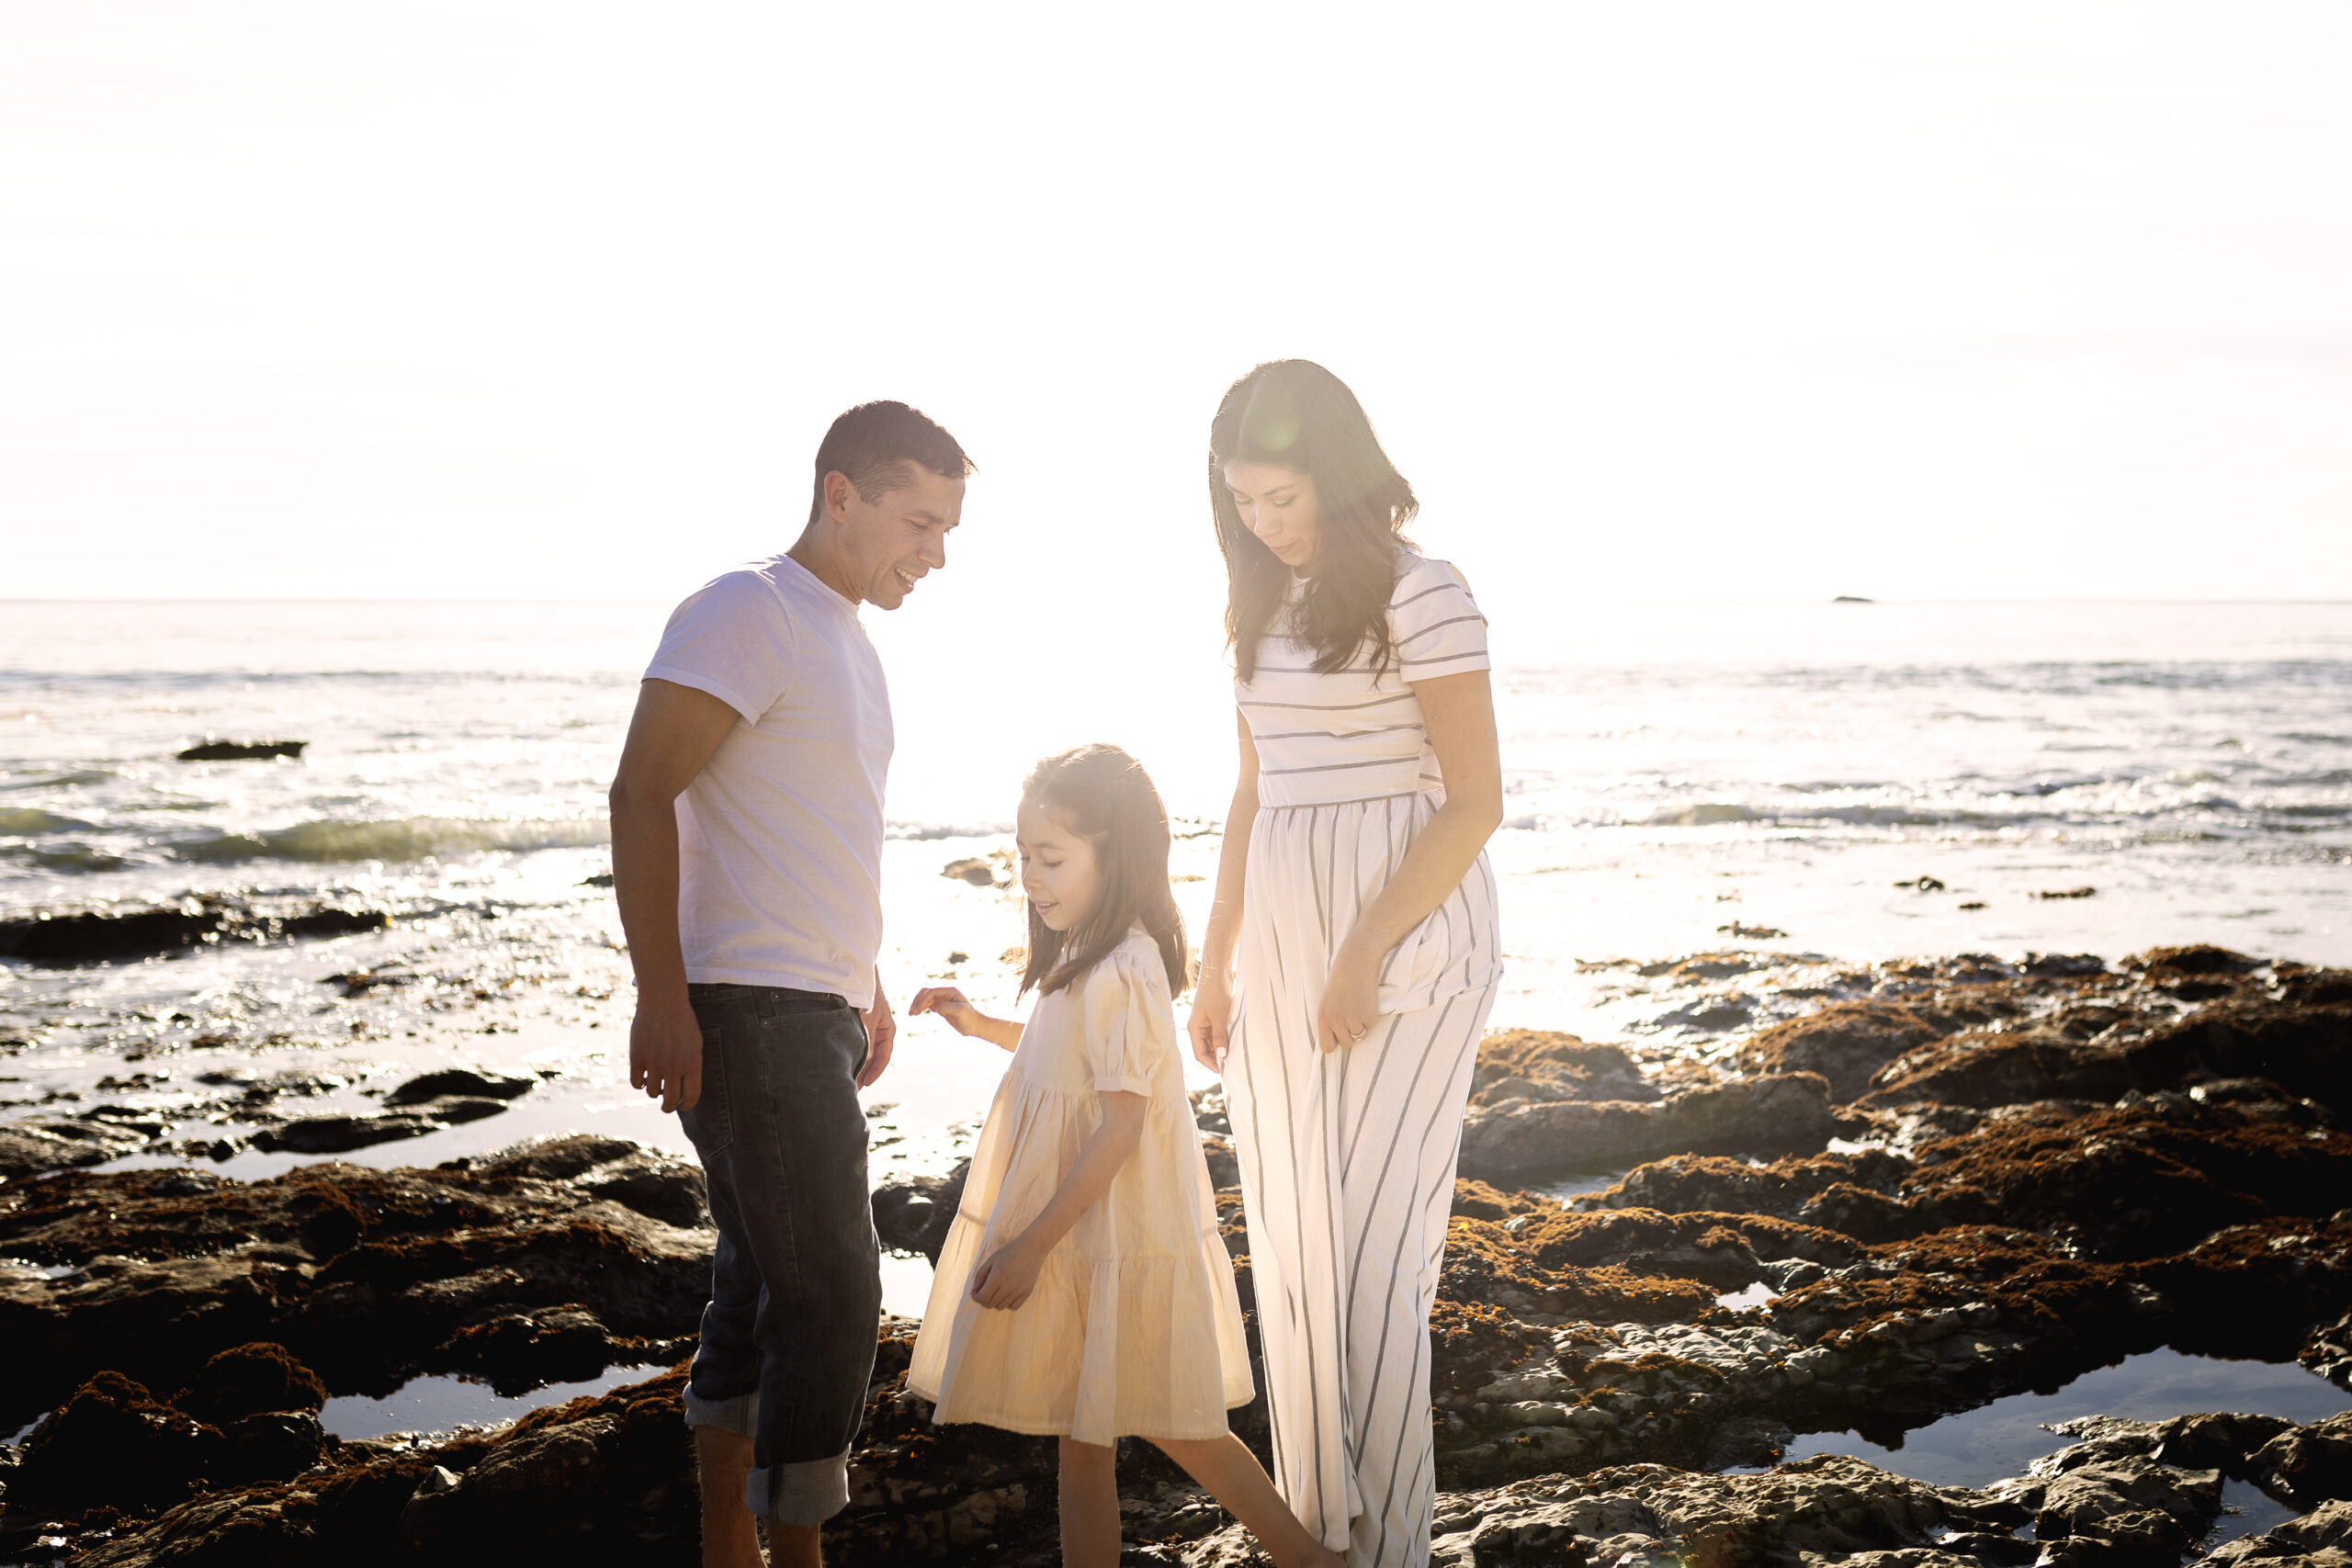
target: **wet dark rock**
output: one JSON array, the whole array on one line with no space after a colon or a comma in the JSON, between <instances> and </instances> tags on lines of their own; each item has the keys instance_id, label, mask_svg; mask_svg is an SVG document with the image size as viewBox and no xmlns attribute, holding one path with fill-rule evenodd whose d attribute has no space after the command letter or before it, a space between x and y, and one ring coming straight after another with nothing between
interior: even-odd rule
<instances>
[{"instance_id":1,"label":"wet dark rock","mask_svg":"<svg viewBox=\"0 0 2352 1568\"><path fill-rule=\"evenodd\" d=\"M2301 1350L2299 1359L2309 1369L2348 1391L2352 1391L2352 1312L2332 1324L2313 1329Z\"/></svg>"},{"instance_id":2,"label":"wet dark rock","mask_svg":"<svg viewBox=\"0 0 2352 1568\"><path fill-rule=\"evenodd\" d=\"M2210 943L2155 948L2123 960L2125 969L2139 971L2152 982L2188 976L2245 974L2262 966L2262 960Z\"/></svg>"},{"instance_id":3,"label":"wet dark rock","mask_svg":"<svg viewBox=\"0 0 2352 1568\"><path fill-rule=\"evenodd\" d=\"M2330 1499L2352 1499L2352 1411L2304 1427L2291 1427L2271 1439L2251 1456L2251 1470L2272 1490L2302 1506L2310 1507Z\"/></svg>"},{"instance_id":4,"label":"wet dark rock","mask_svg":"<svg viewBox=\"0 0 2352 1568\"><path fill-rule=\"evenodd\" d=\"M47 1123L17 1122L0 1126L0 1181L11 1181L50 1171L102 1163L123 1152L101 1143L60 1133Z\"/></svg>"},{"instance_id":5,"label":"wet dark rock","mask_svg":"<svg viewBox=\"0 0 2352 1568\"><path fill-rule=\"evenodd\" d=\"M1815 1073L1779 1075L1684 1090L1656 1103L1515 1100L1472 1109L1465 1121L1459 1171L1476 1179L1513 1184L1582 1169L1622 1167L1686 1150L1772 1154L1820 1149L1838 1131L1826 1080Z\"/></svg>"},{"instance_id":6,"label":"wet dark rock","mask_svg":"<svg viewBox=\"0 0 2352 1568\"><path fill-rule=\"evenodd\" d=\"M1814 1072L1828 1080L1832 1100L1841 1102L1856 1100L1869 1088L1873 1075L1903 1053L1942 1037L1948 1030L1910 1008L1872 1001L1836 1002L1816 1012L1766 1029L1741 1046L1736 1057L1743 1071L1759 1075Z\"/></svg>"},{"instance_id":7,"label":"wet dark rock","mask_svg":"<svg viewBox=\"0 0 2352 1568\"><path fill-rule=\"evenodd\" d=\"M2066 1099L2113 1100L2134 1089L2144 1093L2189 1089L2211 1079L2260 1077L2352 1114L2352 1005L2301 1007L2265 1001L2217 1003L2120 1040L2080 1041L2050 1025L1963 1033L1910 1052L1883 1068L1864 1101L1890 1107L1917 1100L1986 1107Z\"/></svg>"},{"instance_id":8,"label":"wet dark rock","mask_svg":"<svg viewBox=\"0 0 2352 1568\"><path fill-rule=\"evenodd\" d=\"M964 858L951 863L943 869L942 874L951 879L959 880L978 887L991 887L1008 885L999 879L998 867L987 858Z\"/></svg>"},{"instance_id":9,"label":"wet dark rock","mask_svg":"<svg viewBox=\"0 0 2352 1568\"><path fill-rule=\"evenodd\" d=\"M1651 1020L1651 1027L1658 1029L1680 1029L1701 1033L1719 1033L1746 1024L1756 1011L1756 999L1737 991L1697 999Z\"/></svg>"},{"instance_id":10,"label":"wet dark rock","mask_svg":"<svg viewBox=\"0 0 2352 1568\"><path fill-rule=\"evenodd\" d=\"M89 1380L34 1432L9 1483L9 1512L74 1513L97 1506L130 1506L175 1504L198 1488L226 1447L219 1429L155 1400L147 1388L118 1372L103 1371Z\"/></svg>"},{"instance_id":11,"label":"wet dark rock","mask_svg":"<svg viewBox=\"0 0 2352 1568\"><path fill-rule=\"evenodd\" d=\"M2209 1529L2219 1513L2222 1477L2217 1470L2180 1471L2139 1458L2080 1463L2063 1471L2044 1487L2033 1522L2036 1539L2046 1543L2083 1538L2098 1542L2102 1561L2122 1556L2175 1563Z\"/></svg>"},{"instance_id":12,"label":"wet dark rock","mask_svg":"<svg viewBox=\"0 0 2352 1568\"><path fill-rule=\"evenodd\" d=\"M2198 1562L2198 1568L2231 1568L2243 1563L2307 1563L2312 1568L2346 1568L2352 1563L2352 1503L2334 1502L2323 1506L2261 1536L2245 1538L2227 1544Z\"/></svg>"},{"instance_id":13,"label":"wet dark rock","mask_svg":"<svg viewBox=\"0 0 2352 1568\"><path fill-rule=\"evenodd\" d=\"M23 1186L0 1214L0 1254L73 1269L53 1279L0 1274L0 1420L38 1411L76 1382L104 1370L174 1387L220 1349L265 1340L283 1346L334 1387L391 1386L418 1371L473 1370L480 1362L460 1332L512 1314L573 1308L592 1314L605 1332L610 1364L648 1359L695 1333L707 1292L711 1232L670 1224L631 1206L632 1201L682 1218L690 1197L700 1213L698 1169L622 1140L582 1136L551 1140L440 1169L373 1170L326 1162L266 1180L187 1190L187 1172L69 1173ZM576 1340L548 1339L548 1359L573 1369ZM528 1355L510 1371L531 1371Z\"/></svg>"},{"instance_id":14,"label":"wet dark rock","mask_svg":"<svg viewBox=\"0 0 2352 1568\"><path fill-rule=\"evenodd\" d=\"M2352 1004L2352 970L2335 969L2309 969L2286 976L2280 982L2280 998L2290 1006L2326 1006Z\"/></svg>"},{"instance_id":15,"label":"wet dark rock","mask_svg":"<svg viewBox=\"0 0 2352 1568\"><path fill-rule=\"evenodd\" d=\"M186 761L204 761L239 760L299 759L310 742L297 740L234 741L209 740L176 752L175 760Z\"/></svg>"},{"instance_id":16,"label":"wet dark rock","mask_svg":"<svg viewBox=\"0 0 2352 1568\"><path fill-rule=\"evenodd\" d=\"M250 1141L253 1146L263 1151L305 1154L332 1154L417 1136L440 1130L443 1122L422 1113L305 1118L255 1133Z\"/></svg>"},{"instance_id":17,"label":"wet dark rock","mask_svg":"<svg viewBox=\"0 0 2352 1568\"><path fill-rule=\"evenodd\" d=\"M575 1187L594 1199L614 1201L635 1212L678 1228L709 1228L707 1178L700 1165L660 1152L630 1145L628 1153L592 1167L569 1179Z\"/></svg>"},{"instance_id":18,"label":"wet dark rock","mask_svg":"<svg viewBox=\"0 0 2352 1568\"><path fill-rule=\"evenodd\" d=\"M457 1331L445 1347L449 1359L466 1370L485 1375L501 1394L516 1394L545 1382L580 1382L597 1375L616 1359L616 1345L602 1323L585 1305L568 1303L533 1313L506 1313Z\"/></svg>"},{"instance_id":19,"label":"wet dark rock","mask_svg":"<svg viewBox=\"0 0 2352 1568\"><path fill-rule=\"evenodd\" d=\"M1643 1076L1637 1064L1621 1045L1588 1043L1573 1034L1515 1028L1489 1033L1479 1045L1470 1103L1485 1107L1511 1100L1541 1101L1656 1101L1661 1091Z\"/></svg>"},{"instance_id":20,"label":"wet dark rock","mask_svg":"<svg viewBox=\"0 0 2352 1568\"><path fill-rule=\"evenodd\" d=\"M957 1210L970 1164L966 1158L944 1176L922 1176L895 1179L876 1189L871 1199L877 1235L885 1247L895 1250L921 1253L935 1266Z\"/></svg>"},{"instance_id":21,"label":"wet dark rock","mask_svg":"<svg viewBox=\"0 0 2352 1568\"><path fill-rule=\"evenodd\" d=\"M512 1100L535 1088L535 1079L460 1068L441 1070L413 1077L388 1092L383 1102L390 1108L415 1105L447 1097Z\"/></svg>"},{"instance_id":22,"label":"wet dark rock","mask_svg":"<svg viewBox=\"0 0 2352 1568\"><path fill-rule=\"evenodd\" d=\"M315 1373L275 1343L256 1342L227 1349L210 1358L189 1384L174 1397L173 1404L201 1421L224 1428L248 1416L274 1413L319 1411L325 1403L326 1390Z\"/></svg>"},{"instance_id":23,"label":"wet dark rock","mask_svg":"<svg viewBox=\"0 0 2352 1568\"><path fill-rule=\"evenodd\" d=\"M240 1419L224 1429L226 1450L219 1466L220 1479L229 1483L262 1481L289 1481L318 1461L327 1439L317 1414L306 1410L256 1414Z\"/></svg>"},{"instance_id":24,"label":"wet dark rock","mask_svg":"<svg viewBox=\"0 0 2352 1568\"><path fill-rule=\"evenodd\" d=\"M1850 1564L1932 1564L1948 1559L1932 1546L1937 1530L1968 1524L2003 1534L2024 1519L2020 1511L1985 1495L1962 1489L1940 1489L1889 1473L1848 1456L1822 1454L1757 1475L1710 1475L1650 1464L1602 1469L1577 1476L1544 1476L1490 1490L1441 1495L1434 1522L1433 1563L1448 1568L1558 1568L1561 1564L1679 1563L1713 1568L1831 1561ZM1268 1562L1235 1526L1185 1553L1187 1563L1256 1567Z\"/></svg>"},{"instance_id":25,"label":"wet dark rock","mask_svg":"<svg viewBox=\"0 0 2352 1568\"><path fill-rule=\"evenodd\" d=\"M318 907L274 911L220 897L192 896L175 904L129 911L92 911L0 921L0 955L51 966L114 962L172 953L223 942L327 937L383 930L390 923L385 912Z\"/></svg>"}]
</instances>

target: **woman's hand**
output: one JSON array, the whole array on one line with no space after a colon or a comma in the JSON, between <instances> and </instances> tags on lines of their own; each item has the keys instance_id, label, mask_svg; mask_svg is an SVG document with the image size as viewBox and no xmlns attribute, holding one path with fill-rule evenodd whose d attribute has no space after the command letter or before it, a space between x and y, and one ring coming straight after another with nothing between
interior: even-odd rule
<instances>
[{"instance_id":1,"label":"woman's hand","mask_svg":"<svg viewBox=\"0 0 2352 1568\"><path fill-rule=\"evenodd\" d=\"M1012 1310L1022 1305L1035 1291L1044 1258L1018 1238L989 1256L975 1271L969 1292L976 1303L988 1310Z\"/></svg>"},{"instance_id":2,"label":"woman's hand","mask_svg":"<svg viewBox=\"0 0 2352 1568\"><path fill-rule=\"evenodd\" d=\"M1333 959L1317 1012L1317 1044L1325 1053L1336 1052L1358 1042L1377 1020L1378 960L1362 956L1351 945L1344 943Z\"/></svg>"},{"instance_id":3,"label":"woman's hand","mask_svg":"<svg viewBox=\"0 0 2352 1568\"><path fill-rule=\"evenodd\" d=\"M1194 1057L1205 1069L1221 1074L1229 1043L1229 1021L1234 1012L1230 982L1224 975L1203 972L1198 978L1187 1030Z\"/></svg>"}]
</instances>

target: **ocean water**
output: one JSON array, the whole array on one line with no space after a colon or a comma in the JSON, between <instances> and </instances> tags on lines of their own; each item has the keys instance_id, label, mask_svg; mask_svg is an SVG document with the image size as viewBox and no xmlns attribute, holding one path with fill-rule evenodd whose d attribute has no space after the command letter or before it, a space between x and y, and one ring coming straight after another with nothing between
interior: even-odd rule
<instances>
[{"instance_id":1,"label":"ocean water","mask_svg":"<svg viewBox=\"0 0 2352 1568\"><path fill-rule=\"evenodd\" d=\"M1927 953L2098 952L2111 958L2160 943L2202 940L2312 963L2352 964L2352 604L1817 604L1573 605L1495 619L1509 822L1496 839L1510 971L1495 1021L1620 1037L1657 1005L1595 964L1734 947L1857 964ZM679 1145L677 1127L625 1086L628 976L609 892L602 798L665 604L0 604L0 918L212 893L385 907L399 918L390 932L63 971L0 964L0 1120L113 1103L175 1122L179 1140L239 1137L238 1093L305 1079L280 1115L359 1111L402 1077L456 1063L536 1073L543 1082L503 1115L350 1156L377 1163L428 1162L573 1126ZM899 740L889 800L885 985L900 1004L924 983L958 983L984 1006L1012 1010L1018 897L941 875L948 862L1003 850L1021 774L1040 753L1088 739L1119 739L1150 765L1178 820L1179 898L1198 929L1231 774L1230 694L1209 633L1135 665L1065 657L1039 670L1038 644L914 607L871 620L893 682ZM903 1031L898 1065L869 1094L878 1173L941 1167L972 1134L1003 1058L924 1019ZM308 740L300 761L178 763L175 750L207 737ZM221 1168L252 1176L296 1160L243 1149ZM329 978L358 969L396 976L356 994Z\"/></svg>"}]
</instances>

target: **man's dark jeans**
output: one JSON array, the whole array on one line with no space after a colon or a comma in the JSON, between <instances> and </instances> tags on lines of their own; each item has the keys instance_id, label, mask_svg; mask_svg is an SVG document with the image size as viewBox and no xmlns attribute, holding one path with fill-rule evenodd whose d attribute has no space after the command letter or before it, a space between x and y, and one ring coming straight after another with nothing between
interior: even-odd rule
<instances>
[{"instance_id":1,"label":"man's dark jeans","mask_svg":"<svg viewBox=\"0 0 2352 1568\"><path fill-rule=\"evenodd\" d=\"M755 1439L746 1501L752 1511L783 1525L818 1526L847 1503L846 1460L859 1426L876 1351L880 1304L879 1256L867 1189L867 1130L854 1079L868 1049L861 1017L840 998L777 987L696 983L688 991L704 1039L699 1100L680 1116L707 1174L710 1207L718 1231L711 1292L685 1400L689 1424L718 1426Z\"/></svg>"}]
</instances>

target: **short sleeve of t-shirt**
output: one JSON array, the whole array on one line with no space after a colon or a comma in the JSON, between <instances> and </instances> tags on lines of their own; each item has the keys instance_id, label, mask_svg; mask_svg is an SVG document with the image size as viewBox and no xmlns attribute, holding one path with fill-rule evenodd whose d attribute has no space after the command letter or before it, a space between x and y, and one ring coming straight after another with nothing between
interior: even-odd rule
<instances>
[{"instance_id":1,"label":"short sleeve of t-shirt","mask_svg":"<svg viewBox=\"0 0 2352 1568\"><path fill-rule=\"evenodd\" d=\"M1389 627L1403 679L1409 682L1490 669L1486 621L1460 575L1450 563L1422 558L1402 574L1389 607Z\"/></svg>"},{"instance_id":2,"label":"short sleeve of t-shirt","mask_svg":"<svg viewBox=\"0 0 2352 1568\"><path fill-rule=\"evenodd\" d=\"M1175 1049L1172 1005L1163 987L1154 987L1132 949L1119 949L1095 964L1082 979L1086 1061L1097 1093L1120 1091L1149 1095L1154 1064Z\"/></svg>"},{"instance_id":3,"label":"short sleeve of t-shirt","mask_svg":"<svg viewBox=\"0 0 2352 1568\"><path fill-rule=\"evenodd\" d=\"M729 705L749 724L754 724L783 696L790 679L795 649L793 619L775 588L756 568L724 574L684 601L671 616L645 679L659 679L708 693Z\"/></svg>"}]
</instances>

